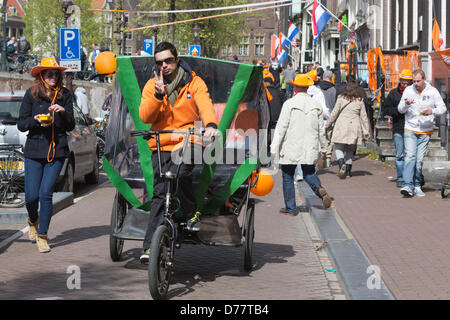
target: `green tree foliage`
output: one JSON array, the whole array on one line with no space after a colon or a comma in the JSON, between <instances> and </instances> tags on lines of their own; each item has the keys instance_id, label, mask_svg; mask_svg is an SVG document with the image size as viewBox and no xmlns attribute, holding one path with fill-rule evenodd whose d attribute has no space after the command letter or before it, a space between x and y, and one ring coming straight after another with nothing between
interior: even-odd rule
<instances>
[{"instance_id":1,"label":"green tree foliage","mask_svg":"<svg viewBox=\"0 0 450 320\"><path fill-rule=\"evenodd\" d=\"M246 20L249 16L249 14L244 13L235 15L198 21L199 33L199 41L202 47L202 56L214 58L218 57L221 48L239 44L243 31L246 30ZM208 1L194 0L141 0L138 6L138 10L167 10L172 9L174 3L176 10L191 9L210 8L230 6L249 3L245 0L212 0ZM181 54L186 54L181 48L187 48L189 44L194 44L194 22L175 24L173 30L168 26L161 27L158 33L158 40L170 41L174 43L180 51ZM176 15L162 14L159 20L149 14L141 14L138 19L139 24L143 26L152 25L159 21L159 23L165 23L169 21L178 21L197 18L231 12L232 10L225 11L214 11L199 13L177 13ZM144 30L144 37L151 37L153 34L151 29ZM168 8L171 4L172 8Z\"/></svg>"},{"instance_id":2,"label":"green tree foliage","mask_svg":"<svg viewBox=\"0 0 450 320\"><path fill-rule=\"evenodd\" d=\"M26 37L30 43L33 52L42 55L47 55L52 54L56 56L58 52L58 27L65 26L64 15L61 9L61 4L59 0L29 0L25 9L25 13L24 22L26 26L24 32ZM93 42L99 42L102 38L102 26L103 20L101 15L97 13L86 11L81 11L81 43L89 49ZM91 8L91 0L75 0L74 4L84 9Z\"/></svg>"},{"instance_id":3,"label":"green tree foliage","mask_svg":"<svg viewBox=\"0 0 450 320\"><path fill-rule=\"evenodd\" d=\"M30 43L32 51L41 55L50 53L55 54L57 53L58 39L58 26L62 26L64 23L64 19L59 0L29 0L25 9L25 13L24 22L26 26L24 32L26 37Z\"/></svg>"}]
</instances>

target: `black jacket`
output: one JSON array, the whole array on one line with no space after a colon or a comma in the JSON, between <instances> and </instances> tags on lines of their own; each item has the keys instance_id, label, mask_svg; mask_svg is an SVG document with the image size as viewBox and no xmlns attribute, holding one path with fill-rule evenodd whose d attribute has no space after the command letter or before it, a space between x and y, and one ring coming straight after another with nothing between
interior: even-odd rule
<instances>
[{"instance_id":1,"label":"black jacket","mask_svg":"<svg viewBox=\"0 0 450 320\"><path fill-rule=\"evenodd\" d=\"M46 114L51 113L47 110L51 103L46 97L41 97L41 102L36 101L31 94L31 89L27 89L20 108L19 119L17 125L18 129L23 132L28 131L27 139L25 145L24 156L27 158L42 159L46 159L48 154L50 143L52 140L52 126L42 127L33 117L38 114ZM55 134L55 154L54 158L60 158L67 157L69 153L67 134L75 128L75 122L73 110L73 99L71 94L68 90L64 88L62 98L57 99L55 103L60 105L65 109L64 113L55 112Z\"/></svg>"},{"instance_id":2,"label":"black jacket","mask_svg":"<svg viewBox=\"0 0 450 320\"><path fill-rule=\"evenodd\" d=\"M283 103L285 102L285 98L283 94L282 95L281 90L273 86L266 87L272 97L272 101L269 102L270 112L270 122L269 126L271 129L275 127L277 123L282 107Z\"/></svg>"},{"instance_id":3,"label":"black jacket","mask_svg":"<svg viewBox=\"0 0 450 320\"><path fill-rule=\"evenodd\" d=\"M388 95L384 103L383 115L387 115L392 117L392 133L403 133L404 131L405 119L405 115L400 113L398 110L398 106L400 102L402 97L402 93L400 91L398 87L392 90Z\"/></svg>"}]
</instances>

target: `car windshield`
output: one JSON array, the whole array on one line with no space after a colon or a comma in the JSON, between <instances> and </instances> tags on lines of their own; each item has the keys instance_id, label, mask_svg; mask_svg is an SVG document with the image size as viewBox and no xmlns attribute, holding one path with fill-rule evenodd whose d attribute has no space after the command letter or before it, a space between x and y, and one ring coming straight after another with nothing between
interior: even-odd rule
<instances>
[{"instance_id":1,"label":"car windshield","mask_svg":"<svg viewBox=\"0 0 450 320\"><path fill-rule=\"evenodd\" d=\"M22 98L4 98L0 97L0 121L5 120L15 120L17 121L19 117L19 112L22 100Z\"/></svg>"}]
</instances>

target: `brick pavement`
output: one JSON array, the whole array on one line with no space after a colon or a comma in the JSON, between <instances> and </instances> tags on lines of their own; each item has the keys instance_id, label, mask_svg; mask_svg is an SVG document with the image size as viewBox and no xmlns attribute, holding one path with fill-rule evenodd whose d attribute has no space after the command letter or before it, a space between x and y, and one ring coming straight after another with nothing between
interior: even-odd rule
<instances>
[{"instance_id":1,"label":"brick pavement","mask_svg":"<svg viewBox=\"0 0 450 320\"><path fill-rule=\"evenodd\" d=\"M337 166L321 170L320 179L330 195L334 198L334 203L338 213L357 240L371 262L381 268L381 275L387 286L396 299L450 299L450 251L448 250L450 241L450 201L441 199L439 190L423 187L426 197L403 198L393 180L396 176L395 170L385 166L379 161L371 160L363 157L353 163L353 178L342 180L336 176Z\"/></svg>"},{"instance_id":2,"label":"brick pavement","mask_svg":"<svg viewBox=\"0 0 450 320\"><path fill-rule=\"evenodd\" d=\"M138 259L141 252L141 241L125 241L123 261L113 263L109 256L109 244L110 216L115 189L106 185L53 217L49 234L52 251L46 254L40 254L37 249L27 238L27 234L0 250L0 299L36 299L41 298L84 299L150 299L147 282L147 268L139 263ZM243 271L243 247L235 248L184 245L175 255L175 271L169 293L171 299L325 299L342 298L342 295L334 296L339 290L340 286L331 275L326 274L323 263L327 258L324 252L314 253L314 245L310 234L313 230L309 213L302 213L295 217L287 217L278 213L282 200L281 179L279 174L276 178L276 186L270 195L259 200L256 206L254 256L254 270L250 273ZM81 289L68 290L67 282L72 273L70 266L77 266L81 273Z\"/></svg>"}]
</instances>

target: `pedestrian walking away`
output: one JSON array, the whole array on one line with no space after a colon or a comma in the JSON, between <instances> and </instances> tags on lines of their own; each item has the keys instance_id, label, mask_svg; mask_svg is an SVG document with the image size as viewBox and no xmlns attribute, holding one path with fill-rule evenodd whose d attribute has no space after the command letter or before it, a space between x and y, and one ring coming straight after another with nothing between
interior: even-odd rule
<instances>
[{"instance_id":1,"label":"pedestrian walking away","mask_svg":"<svg viewBox=\"0 0 450 320\"><path fill-rule=\"evenodd\" d=\"M139 109L140 120L151 125L152 130L186 130L194 126L194 122L203 121L205 128L204 139L210 139L217 134L217 121L212 102L205 83L191 68L187 63L179 58L175 46L167 42L161 42L156 46L154 58L157 69L154 73L154 77L147 82L143 90L141 103ZM159 176L158 153L154 152L152 156L152 163L154 176L152 204L149 221L143 244L144 251L140 258L142 263L148 263L149 259L151 240L154 232L164 218L163 211L165 203L165 180ZM195 232L200 230L200 221L201 213L196 211L195 197L193 193L192 180L193 161L187 163L183 162L180 167L179 177L180 181L179 195L181 202L182 214L189 219L187 226L188 230ZM178 139L174 140L171 134L160 134L162 172L166 172L176 164L172 162L171 152L177 150L182 145L183 141ZM154 137L147 142L151 150L156 151L156 141ZM191 156L194 157L194 152L190 152Z\"/></svg>"},{"instance_id":2,"label":"pedestrian walking away","mask_svg":"<svg viewBox=\"0 0 450 320\"><path fill-rule=\"evenodd\" d=\"M279 65L278 60L276 57L275 59L271 64L268 70L273 75L274 79L274 83L275 87L280 87L280 75L282 68L280 64Z\"/></svg>"},{"instance_id":3,"label":"pedestrian walking away","mask_svg":"<svg viewBox=\"0 0 450 320\"><path fill-rule=\"evenodd\" d=\"M326 130L332 130L331 138L331 142L334 143L336 157L338 162L339 168L338 176L343 179L352 176L352 159L356 149L357 145L363 143L363 138L370 139L369 122L366 113L365 106L363 100L363 96L357 83L353 82L348 82L345 91L339 97L327 123Z\"/></svg>"},{"instance_id":4,"label":"pedestrian walking away","mask_svg":"<svg viewBox=\"0 0 450 320\"><path fill-rule=\"evenodd\" d=\"M396 151L395 158L396 171L397 175L396 182L397 187L402 188L404 181L403 177L404 159L404 137L405 115L398 111L398 106L401 100L404 91L408 86L412 85L412 71L409 69L404 69L399 76L399 83L398 87L389 92L388 96L384 104L383 116L390 116L392 119L392 130L394 145Z\"/></svg>"},{"instance_id":5,"label":"pedestrian walking away","mask_svg":"<svg viewBox=\"0 0 450 320\"><path fill-rule=\"evenodd\" d=\"M335 105L337 97L337 94L335 86L332 82L333 74L330 70L326 70L323 75L323 80L319 82L318 86L322 92L325 102L324 115L323 113L325 127L327 124L328 120ZM329 135L327 135L327 143L328 143L325 162L325 167L331 167L331 159L333 147L333 144L330 139Z\"/></svg>"},{"instance_id":6,"label":"pedestrian walking away","mask_svg":"<svg viewBox=\"0 0 450 320\"><path fill-rule=\"evenodd\" d=\"M418 69L413 72L413 85L406 88L397 109L401 114L405 114L404 140L405 156L403 175L404 182L400 191L405 197L420 196L425 196L420 184L424 180L422 172L423 161L431 136L434 131L434 118L446 113L446 106L438 90L426 81L425 73L422 69Z\"/></svg>"},{"instance_id":7,"label":"pedestrian walking away","mask_svg":"<svg viewBox=\"0 0 450 320\"><path fill-rule=\"evenodd\" d=\"M308 87L313 86L313 81L308 78L306 74L297 75L294 81L290 81L294 85L295 95L284 103L281 112L275 131L273 140L271 144L271 152L276 160L281 166L283 182L283 191L285 207L280 210L280 213L293 216L297 214L295 195L295 191L294 178L297 165L301 164L302 169L305 180L316 195L322 199L323 205L326 209L331 206L331 199L327 193L316 173L315 168L319 155L319 150L323 155L326 151L326 142L322 111L322 106L307 94Z\"/></svg>"},{"instance_id":8,"label":"pedestrian walking away","mask_svg":"<svg viewBox=\"0 0 450 320\"><path fill-rule=\"evenodd\" d=\"M28 214L29 234L29 240L37 242L39 252L47 252L51 250L48 244L48 232L53 211L52 197L55 185L65 159L69 154L67 134L75 128L75 121L73 111L73 101L71 92L63 87L63 71L68 68L58 66L55 58L43 58L40 65L36 66L31 70L31 75L36 78L31 88L26 91L19 112L18 129L23 132L28 131L24 152L25 162L25 201Z\"/></svg>"},{"instance_id":9,"label":"pedestrian walking away","mask_svg":"<svg viewBox=\"0 0 450 320\"><path fill-rule=\"evenodd\" d=\"M290 83L291 80L294 81L296 75L295 71L292 67L292 63L288 63L288 67L284 70L284 77L286 85L286 99L288 99L292 97L293 93L293 86L291 82Z\"/></svg>"}]
</instances>

